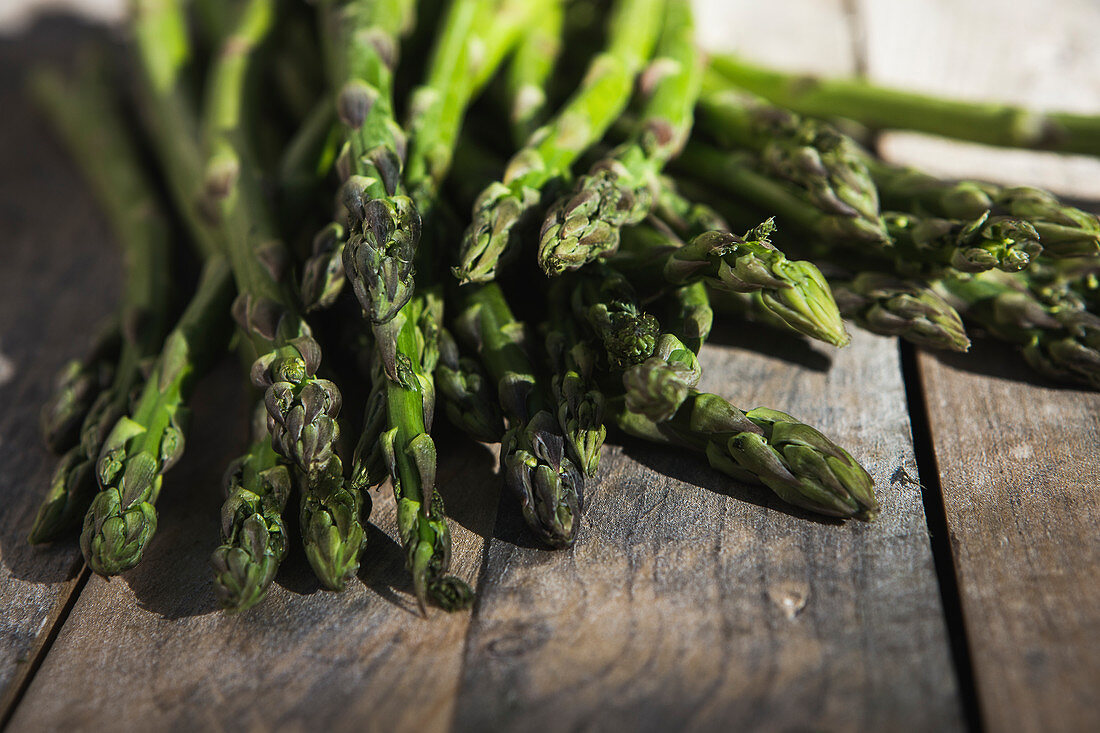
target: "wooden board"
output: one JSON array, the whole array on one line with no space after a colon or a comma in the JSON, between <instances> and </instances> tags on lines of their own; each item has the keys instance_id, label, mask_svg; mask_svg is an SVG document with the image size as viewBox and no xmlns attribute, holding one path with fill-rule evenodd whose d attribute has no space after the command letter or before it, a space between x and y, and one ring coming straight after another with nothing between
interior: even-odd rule
<instances>
[{"instance_id":1,"label":"wooden board","mask_svg":"<svg viewBox=\"0 0 1100 733\"><path fill-rule=\"evenodd\" d=\"M118 286L119 261L101 216L80 182L66 182L75 172L21 96L20 87L27 58L56 55L58 44L73 37L71 32L37 35L33 44L0 43L0 87L6 105L0 120L0 215L4 264L0 269L0 394L5 408L0 411L0 682L0 722L36 661L75 587L82 562L74 540L43 548L33 548L25 541L41 497L45 494L56 460L44 447L39 432L39 410L52 388L54 375L63 363L90 345L91 332L98 320L109 312Z\"/></svg>"},{"instance_id":2,"label":"wooden board","mask_svg":"<svg viewBox=\"0 0 1100 733\"><path fill-rule=\"evenodd\" d=\"M1097 686L1100 679L1100 553L1097 447L1100 443L1100 395L1053 387L1035 376L1009 348L980 341L966 358L920 355L919 362L983 720L992 731L1094 730L1100 727ZM947 4L895 0L865 3L871 47L867 69L873 78L923 89L1058 108L1100 112L1100 54L1093 39L1100 28L1100 6L1089 2L1061 2L1056 10L1038 0L1005 4L972 0ZM918 159L905 144L886 152L910 162L947 162L953 173L1024 183L1040 182L1072 195L1098 197L1099 161L945 145L924 139Z\"/></svg>"}]
</instances>

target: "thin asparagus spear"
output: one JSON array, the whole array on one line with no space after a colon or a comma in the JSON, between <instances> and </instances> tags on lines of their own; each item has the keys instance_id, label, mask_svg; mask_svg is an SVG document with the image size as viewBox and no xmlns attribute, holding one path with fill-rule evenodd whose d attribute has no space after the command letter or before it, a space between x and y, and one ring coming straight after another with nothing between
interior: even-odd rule
<instances>
[{"instance_id":1,"label":"thin asparagus spear","mask_svg":"<svg viewBox=\"0 0 1100 733\"><path fill-rule=\"evenodd\" d=\"M74 156L110 220L114 234L122 247L124 274L122 301L107 345L102 340L78 369L68 367L65 387L42 411L52 445L58 445L61 434L77 434L51 480L50 490L38 512L29 536L32 543L50 541L80 520L97 489L93 469L103 441L111 427L126 412L132 393L143 384L142 362L155 356L161 347L167 326L168 256L168 230L158 202L139 162L139 157L110 98L111 83L107 69L97 62L85 66L82 77L70 84L53 71L41 71L32 78L33 93Z\"/></svg>"},{"instance_id":2,"label":"thin asparagus spear","mask_svg":"<svg viewBox=\"0 0 1100 733\"><path fill-rule=\"evenodd\" d=\"M510 118L513 142L521 148L540 123L547 106L547 85L554 70L563 43L564 0L549 0L544 2L519 41L514 55L510 62L506 78L508 97L511 101Z\"/></svg>"},{"instance_id":3,"label":"thin asparagus spear","mask_svg":"<svg viewBox=\"0 0 1100 733\"><path fill-rule=\"evenodd\" d=\"M515 226L538 206L546 189L568 177L570 167L577 157L599 140L626 106L636 74L648 59L658 35L664 0L617 0L609 22L609 41L607 49L593 60L582 85L553 119L533 135L527 145L511 158L502 181L491 184L482 193L473 207L472 222L465 233L455 274L461 282L485 282L494 278L498 262L513 245Z\"/></svg>"},{"instance_id":4,"label":"thin asparagus spear","mask_svg":"<svg viewBox=\"0 0 1100 733\"><path fill-rule=\"evenodd\" d=\"M740 237L729 232L717 230L698 235L685 245L651 227L641 226L627 232L625 238L624 256L614 261L616 267L641 279L657 280L679 286L701 281L713 289L741 292L760 291L762 302L778 316L796 330L836 346L844 346L850 341L825 278L813 264L807 261L790 261L769 242L775 223L770 219Z\"/></svg>"},{"instance_id":5,"label":"thin asparagus spear","mask_svg":"<svg viewBox=\"0 0 1100 733\"><path fill-rule=\"evenodd\" d=\"M358 570L358 558L366 538L358 512L362 503L355 488L344 485L341 462L334 449L339 432L336 420L342 399L335 384L315 376L321 360L321 348L282 284L287 254L275 236L248 151L241 145L243 101L246 74L254 52L272 25L274 0L248 0L210 75L204 124L209 153L204 195L224 235L239 294L233 305L233 316L259 356L250 369L252 384L263 390L268 416L267 425L275 452L293 463L302 476L301 515L304 547L315 572L326 587L339 591Z\"/></svg>"},{"instance_id":6,"label":"thin asparagus spear","mask_svg":"<svg viewBox=\"0 0 1100 733\"><path fill-rule=\"evenodd\" d=\"M461 293L463 306L457 325L460 334L476 347L491 376L497 383L499 398L508 426L501 448L501 468L507 488L518 497L526 523L540 539L552 547L569 547L575 540L579 528L584 476L565 454L565 443L524 347L524 326L513 315L499 287L492 283L464 288Z\"/></svg>"},{"instance_id":7,"label":"thin asparagus spear","mask_svg":"<svg viewBox=\"0 0 1100 733\"><path fill-rule=\"evenodd\" d=\"M694 41L694 26L689 0L667 0L662 34L653 60L641 77L643 92L648 96L639 121L629 141L595 164L575 185L572 191L551 207L542 225L538 257L539 265L547 275L556 275L617 250L622 226L640 222L651 210L660 173L667 161L678 153L690 134L695 104L702 81L702 63Z\"/></svg>"},{"instance_id":8,"label":"thin asparagus spear","mask_svg":"<svg viewBox=\"0 0 1100 733\"><path fill-rule=\"evenodd\" d=\"M946 297L963 315L964 319L975 322L998 338L1019 346L1027 363L1037 371L1056 379L1073 381L1100 388L1100 317L1082 308L1079 303L1044 303L1029 290L1025 275L990 271L966 278L954 277L945 278L937 283Z\"/></svg>"},{"instance_id":9,"label":"thin asparagus spear","mask_svg":"<svg viewBox=\"0 0 1100 733\"><path fill-rule=\"evenodd\" d=\"M288 467L273 449L265 424L266 418L263 406L258 404L253 429L254 441L246 454L231 463L225 474L224 483L226 498L221 511L222 543L214 552L211 559L215 582L215 592L222 607L230 612L241 612L259 603L265 598L279 566L288 551L287 533L282 515L292 486L292 478Z\"/></svg>"},{"instance_id":10,"label":"thin asparagus spear","mask_svg":"<svg viewBox=\"0 0 1100 733\"><path fill-rule=\"evenodd\" d=\"M114 575L136 566L157 526L155 506L164 473L182 456L188 411L186 406L195 383L225 345L228 307L233 292L230 271L224 259L216 255L207 261L195 295L168 338L142 392L130 414L121 418L104 440L96 471L101 488L85 517L79 545L92 571L105 576Z\"/></svg>"},{"instance_id":11,"label":"thin asparagus spear","mask_svg":"<svg viewBox=\"0 0 1100 733\"><path fill-rule=\"evenodd\" d=\"M978 181L945 181L911 168L891 165L869 157L868 166L885 205L893 209L951 219L973 220L989 212L1017 217L1032 226L1037 234L1045 255L1053 257L1095 256L1100 253L1100 219L1095 215L1065 204L1048 192L1028 187L1002 187Z\"/></svg>"},{"instance_id":12,"label":"thin asparagus spear","mask_svg":"<svg viewBox=\"0 0 1100 733\"><path fill-rule=\"evenodd\" d=\"M673 289L667 294L669 313L662 321L666 326L667 331L674 335L688 347L693 353L698 354L709 335L713 325L714 311L711 305L709 292L703 280Z\"/></svg>"},{"instance_id":13,"label":"thin asparagus spear","mask_svg":"<svg viewBox=\"0 0 1100 733\"><path fill-rule=\"evenodd\" d=\"M553 283L550 294L550 317L547 323L545 345L554 372L551 381L551 393L557 405L556 416L560 427L567 441L571 459L589 477L594 476L598 468L601 448L606 436L603 414L604 397L596 381L596 368L597 354L589 340L582 337L570 309L569 294L564 283Z\"/></svg>"},{"instance_id":14,"label":"thin asparagus spear","mask_svg":"<svg viewBox=\"0 0 1100 733\"><path fill-rule=\"evenodd\" d=\"M1100 117L1060 112L1040 112L1002 104L951 100L878 87L860 79L824 79L763 69L733 56L714 56L710 66L728 82L798 113L820 117L847 117L874 128L912 130L990 145L1041 149L1069 153L1097 154L1100 150Z\"/></svg>"},{"instance_id":15,"label":"thin asparagus spear","mask_svg":"<svg viewBox=\"0 0 1100 733\"><path fill-rule=\"evenodd\" d=\"M883 335L898 336L919 346L965 352L971 346L958 312L930 287L919 281L905 280L877 273L863 272L850 279L830 278L830 283L842 315L868 331Z\"/></svg>"},{"instance_id":16,"label":"thin asparagus spear","mask_svg":"<svg viewBox=\"0 0 1100 733\"><path fill-rule=\"evenodd\" d=\"M405 135L393 116L393 71L398 59L400 38L412 22L415 0L327 0L322 7L321 16L330 84L343 138L337 168L343 184L361 189L355 198L364 200L387 199L411 235L380 243L373 235L371 215L385 216L383 211L347 205L348 195L341 196L340 215L317 236L313 255L303 267L302 299L305 310L328 307L338 297L348 271L358 299L373 323L384 323L393 317L412 294L412 255L417 244L418 222L415 211L400 182L406 143ZM351 241L351 251L345 245L345 240Z\"/></svg>"}]
</instances>

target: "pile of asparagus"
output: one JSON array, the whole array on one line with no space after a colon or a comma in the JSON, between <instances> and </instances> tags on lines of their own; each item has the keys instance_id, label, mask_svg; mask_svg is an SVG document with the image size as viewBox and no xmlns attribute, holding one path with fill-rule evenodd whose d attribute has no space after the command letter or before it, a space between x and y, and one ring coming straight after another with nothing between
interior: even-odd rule
<instances>
[{"instance_id":1,"label":"pile of asparagus","mask_svg":"<svg viewBox=\"0 0 1100 733\"><path fill-rule=\"evenodd\" d=\"M87 60L73 79L45 70L31 80L37 99L83 169L117 232L126 272L121 304L87 356L66 366L42 418L47 442L62 456L29 538L49 542L79 525L81 549L92 571L110 577L137 565L155 531L162 476L182 457L194 384L232 348L254 390L251 444L226 470L221 545L211 559L215 592L225 609L238 612L262 601L287 552L293 498L305 553L324 587L342 590L363 563L371 488L392 484L400 537L418 601L452 611L470 606L472 589L449 573L450 534L436 483L435 407L473 439L500 444L500 476L534 535L551 548L568 548L578 536L585 484L599 480L600 451L608 430L699 451L713 467L740 481L762 484L788 503L828 516L872 520L878 509L871 477L842 447L790 415L765 407L744 411L722 396L699 391L699 353L717 313L756 318L840 348L850 341L844 321L932 348L967 350L966 321L1020 346L1028 362L1046 374L1100 387L1100 321L1097 317L1100 221L1042 191L939 179L881 161L824 119L843 114L873 127L932 118L935 132L985 134L992 143L1051 145L1100 152L1096 120L930 102L849 82L821 82L765 72L732 58L705 59L695 45L690 2L680 0L454 0L442 7L430 0L133 0L129 64ZM188 284L168 263L189 257L202 267L185 308L174 307ZM349 416L334 374L361 396Z\"/></svg>"}]
</instances>

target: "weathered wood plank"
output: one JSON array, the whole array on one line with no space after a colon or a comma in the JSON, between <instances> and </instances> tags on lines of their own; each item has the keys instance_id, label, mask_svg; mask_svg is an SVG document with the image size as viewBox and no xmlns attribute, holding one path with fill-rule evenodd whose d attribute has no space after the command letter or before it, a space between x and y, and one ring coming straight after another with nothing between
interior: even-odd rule
<instances>
[{"instance_id":1,"label":"weathered wood plank","mask_svg":"<svg viewBox=\"0 0 1100 733\"><path fill-rule=\"evenodd\" d=\"M1095 530L1100 508L1095 488L1100 478L1094 451L1100 440L1100 395L1053 387L1037 379L1007 346L979 342L966 357L921 355L919 362L983 720L992 731L1095 730L1100 721L1100 540ZM876 79L939 91L1068 109L1100 111L1100 53L1093 39L1100 28L1100 5L1066 0L1055 9L1040 0L1004 4L974 0L945 4L895 1L867 4L872 46L867 70ZM970 149L961 160L958 147L922 141L920 163L934 167L948 161L946 172L1045 185L1079 196L1100 197L1100 161Z\"/></svg>"},{"instance_id":2,"label":"weathered wood plank","mask_svg":"<svg viewBox=\"0 0 1100 733\"><path fill-rule=\"evenodd\" d=\"M108 313L116 296L119 263L104 222L84 188L70 179L77 175L22 96L21 87L25 58L56 55L60 40L73 38L71 32L63 36L39 34L34 41L0 42L0 94L6 102L0 120L0 160L4 160L0 186L0 218L2 225L4 265L0 269L0 394L5 404L0 416L0 713L2 721L74 588L82 563L74 540L43 548L32 548L26 540L40 497L45 494L56 460L42 444L37 425L40 408L52 388L54 374L63 362L87 349L95 322Z\"/></svg>"},{"instance_id":3,"label":"weathered wood plank","mask_svg":"<svg viewBox=\"0 0 1100 733\"><path fill-rule=\"evenodd\" d=\"M549 552L529 546L516 512L504 503L483 579L481 598L470 637L455 727L462 730L601 730L880 729L901 723L914 730L961 728L960 711L919 492L899 479L915 471L897 349L893 341L856 333L854 346L833 356L797 340L736 326L724 333L749 349L711 343L703 350L704 386L749 407L764 404L787 410L822 428L858 456L874 474L885 511L873 525L822 523L786 509L766 491L740 487L708 468L701 458L630 442L605 452L601 478L589 494L581 536L571 553ZM782 2L764 5L700 3L704 41L795 69L850 69L853 61L841 3ZM786 34L768 32L795 16L806 33L794 44Z\"/></svg>"}]
</instances>

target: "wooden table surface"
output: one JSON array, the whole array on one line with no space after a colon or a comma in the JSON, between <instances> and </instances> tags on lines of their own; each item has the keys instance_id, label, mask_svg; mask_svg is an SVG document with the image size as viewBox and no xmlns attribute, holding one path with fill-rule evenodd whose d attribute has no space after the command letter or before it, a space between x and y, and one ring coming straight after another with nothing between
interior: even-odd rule
<instances>
[{"instance_id":1,"label":"wooden table surface","mask_svg":"<svg viewBox=\"0 0 1100 733\"><path fill-rule=\"evenodd\" d=\"M0 722L13 730L566 730L1100 730L1100 396L1036 380L1010 348L979 339L968 356L932 354L858 331L841 352L736 324L720 325L702 354L705 387L746 406L767 405L796 414L844 444L872 472L884 511L873 524L821 522L783 506L767 492L740 486L681 453L632 444L605 446L601 478L590 491L583 532L572 551L552 552L534 546L511 502L499 502L494 453L449 435L438 480L452 518L455 571L478 589L472 613L417 615L395 537L392 501L379 493L359 582L340 595L319 590L299 549L293 550L264 605L237 617L217 611L206 559L217 542L221 471L243 449L245 399L236 365L227 363L201 385L186 459L164 480L160 528L141 566L110 582L87 574L74 540L34 549L23 540L55 461L38 442L36 416L58 366L81 349L118 294L118 263L104 222L74 171L18 89L32 62L70 56L80 29L54 23L0 43L0 231L5 262L0 271L0 679ZM702 40L785 68L863 74L890 84L960 96L1100 112L1100 7L1094 0L784 0L761 2L700 2ZM882 141L885 155L943 173L1040 184L1066 194L1100 200L1100 164L1094 160L996 151L895 134Z\"/></svg>"}]
</instances>

